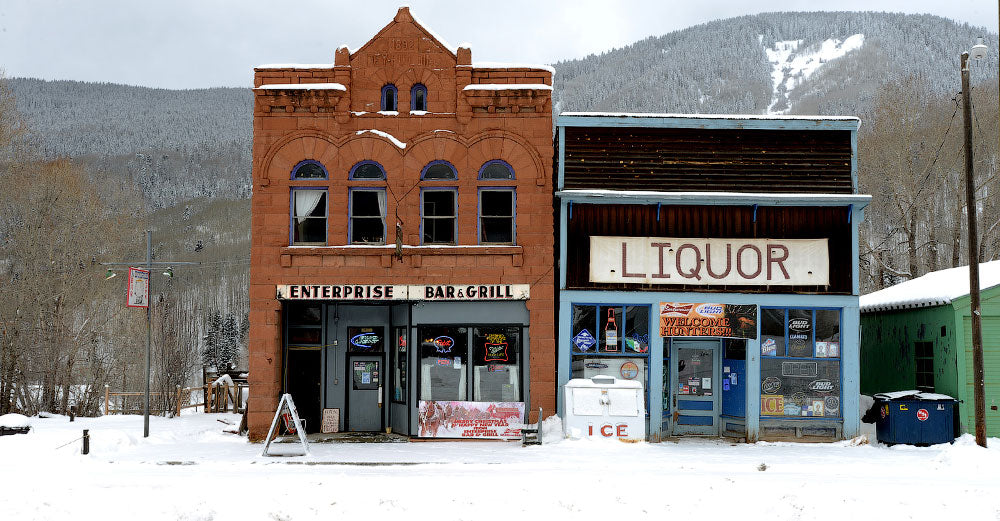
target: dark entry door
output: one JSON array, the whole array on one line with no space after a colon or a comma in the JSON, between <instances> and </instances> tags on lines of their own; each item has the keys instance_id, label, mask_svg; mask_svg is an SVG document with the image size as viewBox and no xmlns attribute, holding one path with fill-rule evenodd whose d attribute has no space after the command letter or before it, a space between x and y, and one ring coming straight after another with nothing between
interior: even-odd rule
<instances>
[{"instance_id":1,"label":"dark entry door","mask_svg":"<svg viewBox=\"0 0 1000 521\"><path fill-rule=\"evenodd\" d=\"M305 420L307 432L318 432L320 426L321 372L322 365L321 360L322 352L319 348L311 349L300 349L290 348L288 352L286 390L291 395L300 418Z\"/></svg>"},{"instance_id":2,"label":"dark entry door","mask_svg":"<svg viewBox=\"0 0 1000 521\"><path fill-rule=\"evenodd\" d=\"M383 355L361 355L351 354L349 358L348 368L350 372L348 376L348 431L370 432L382 430L382 400L385 381L384 364Z\"/></svg>"},{"instance_id":3,"label":"dark entry door","mask_svg":"<svg viewBox=\"0 0 1000 521\"><path fill-rule=\"evenodd\" d=\"M675 408L673 431L674 435L719 435L720 397L719 383L720 365L720 342L715 340L672 341L671 350L673 391Z\"/></svg>"}]
</instances>

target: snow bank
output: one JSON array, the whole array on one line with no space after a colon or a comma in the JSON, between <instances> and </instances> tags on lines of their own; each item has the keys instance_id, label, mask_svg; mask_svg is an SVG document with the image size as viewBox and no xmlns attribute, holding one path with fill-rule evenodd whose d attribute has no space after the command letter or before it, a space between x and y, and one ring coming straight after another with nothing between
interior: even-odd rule
<instances>
[{"instance_id":1,"label":"snow bank","mask_svg":"<svg viewBox=\"0 0 1000 521\"><path fill-rule=\"evenodd\" d=\"M556 415L552 415L544 420L542 424L542 440L543 444L549 444L558 443L564 439L563 425L560 417Z\"/></svg>"},{"instance_id":2,"label":"snow bank","mask_svg":"<svg viewBox=\"0 0 1000 521\"><path fill-rule=\"evenodd\" d=\"M12 428L22 428L31 426L29 419L23 415L14 413L11 413L0 416L0 427Z\"/></svg>"},{"instance_id":3,"label":"snow bank","mask_svg":"<svg viewBox=\"0 0 1000 521\"><path fill-rule=\"evenodd\" d=\"M373 129L368 129L364 130L360 130L356 132L356 135L362 135L365 133L371 133L389 140L397 147L401 149L405 149L407 145L406 143L402 142L395 137L388 133L379 130Z\"/></svg>"},{"instance_id":4,"label":"snow bank","mask_svg":"<svg viewBox=\"0 0 1000 521\"><path fill-rule=\"evenodd\" d=\"M861 312L867 312L928 307L950 304L954 299L970 294L969 270L968 265L932 272L919 277L860 297ZM989 262L981 263L979 266L980 290L1000 285L1000 259Z\"/></svg>"}]
</instances>

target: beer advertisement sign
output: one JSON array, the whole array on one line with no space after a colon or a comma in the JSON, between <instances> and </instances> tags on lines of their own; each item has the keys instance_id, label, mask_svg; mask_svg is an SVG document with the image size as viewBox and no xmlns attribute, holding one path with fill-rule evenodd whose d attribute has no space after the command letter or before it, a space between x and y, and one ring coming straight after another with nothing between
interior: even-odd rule
<instances>
[{"instance_id":1,"label":"beer advertisement sign","mask_svg":"<svg viewBox=\"0 0 1000 521\"><path fill-rule=\"evenodd\" d=\"M713 337L751 339L757 339L757 305L740 305L709 303L660 302L659 309L660 337Z\"/></svg>"}]
</instances>

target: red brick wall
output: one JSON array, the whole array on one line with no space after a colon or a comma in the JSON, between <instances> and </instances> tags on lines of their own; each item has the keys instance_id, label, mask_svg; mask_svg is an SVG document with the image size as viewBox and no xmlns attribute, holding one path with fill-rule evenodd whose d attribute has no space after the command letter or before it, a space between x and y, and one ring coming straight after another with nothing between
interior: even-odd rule
<instances>
[{"instance_id":1,"label":"red brick wall","mask_svg":"<svg viewBox=\"0 0 1000 521\"><path fill-rule=\"evenodd\" d=\"M554 411L556 391L554 317L552 133L550 90L464 91L468 83L552 84L551 72L541 68L473 68L469 49L460 48L453 54L414 21L404 7L390 24L354 54L338 48L334 67L255 69L255 88L266 84L341 83L346 90L255 89L251 236L250 337L250 438L258 441L265 435L281 392L281 307L275 296L276 284L532 284L527 307L530 315L530 407ZM458 245L477 245L478 186L515 186L517 193L516 246L485 246L470 248L420 247L420 186L458 186ZM347 205L349 187L387 185L386 248L340 248L348 243ZM289 248L289 192L291 186L325 186L329 191L328 247ZM516 181L477 181L478 168L493 158L507 161L515 169ZM387 172L387 182L348 181L348 171L361 160L377 160ZM444 159L457 167L459 180L420 182L420 172L429 161ZM305 159L318 160L328 169L330 180L290 181L291 168ZM377 114L383 84L393 83L399 91L399 115ZM428 89L428 114L408 115L411 85L422 82ZM402 225L402 244L419 247L404 249L402 262L393 258L396 214ZM402 149L388 139L363 130L373 129L390 134L406 145Z\"/></svg>"}]
</instances>

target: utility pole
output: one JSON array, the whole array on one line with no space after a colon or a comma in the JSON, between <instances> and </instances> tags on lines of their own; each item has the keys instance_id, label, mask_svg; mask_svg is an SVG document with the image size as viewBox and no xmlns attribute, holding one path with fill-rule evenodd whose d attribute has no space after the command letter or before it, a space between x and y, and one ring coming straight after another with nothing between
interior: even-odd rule
<instances>
[{"instance_id":1,"label":"utility pole","mask_svg":"<svg viewBox=\"0 0 1000 521\"><path fill-rule=\"evenodd\" d=\"M100 263L106 266L134 266L144 264L149 274L147 289L146 312L147 339L145 353L145 373L143 414L144 418L144 437L149 437L149 413L151 369L151 319L152 275L153 266L168 268L167 276L172 276L171 267L175 265L198 265L198 262L165 261L153 262L152 257L152 231L147 229L146 234L147 255L145 261L140 261L113 263Z\"/></svg>"},{"instance_id":2,"label":"utility pole","mask_svg":"<svg viewBox=\"0 0 1000 521\"><path fill-rule=\"evenodd\" d=\"M961 57L961 71L963 110L967 211L969 259L969 268L973 363L973 374L975 429L976 443L982 447L986 447L984 377L980 303L979 256L977 218L977 207L975 197L975 183L973 165L970 74L969 67L969 52L962 52ZM981 54L985 54L985 47L981 43L976 46L983 48Z\"/></svg>"}]
</instances>

